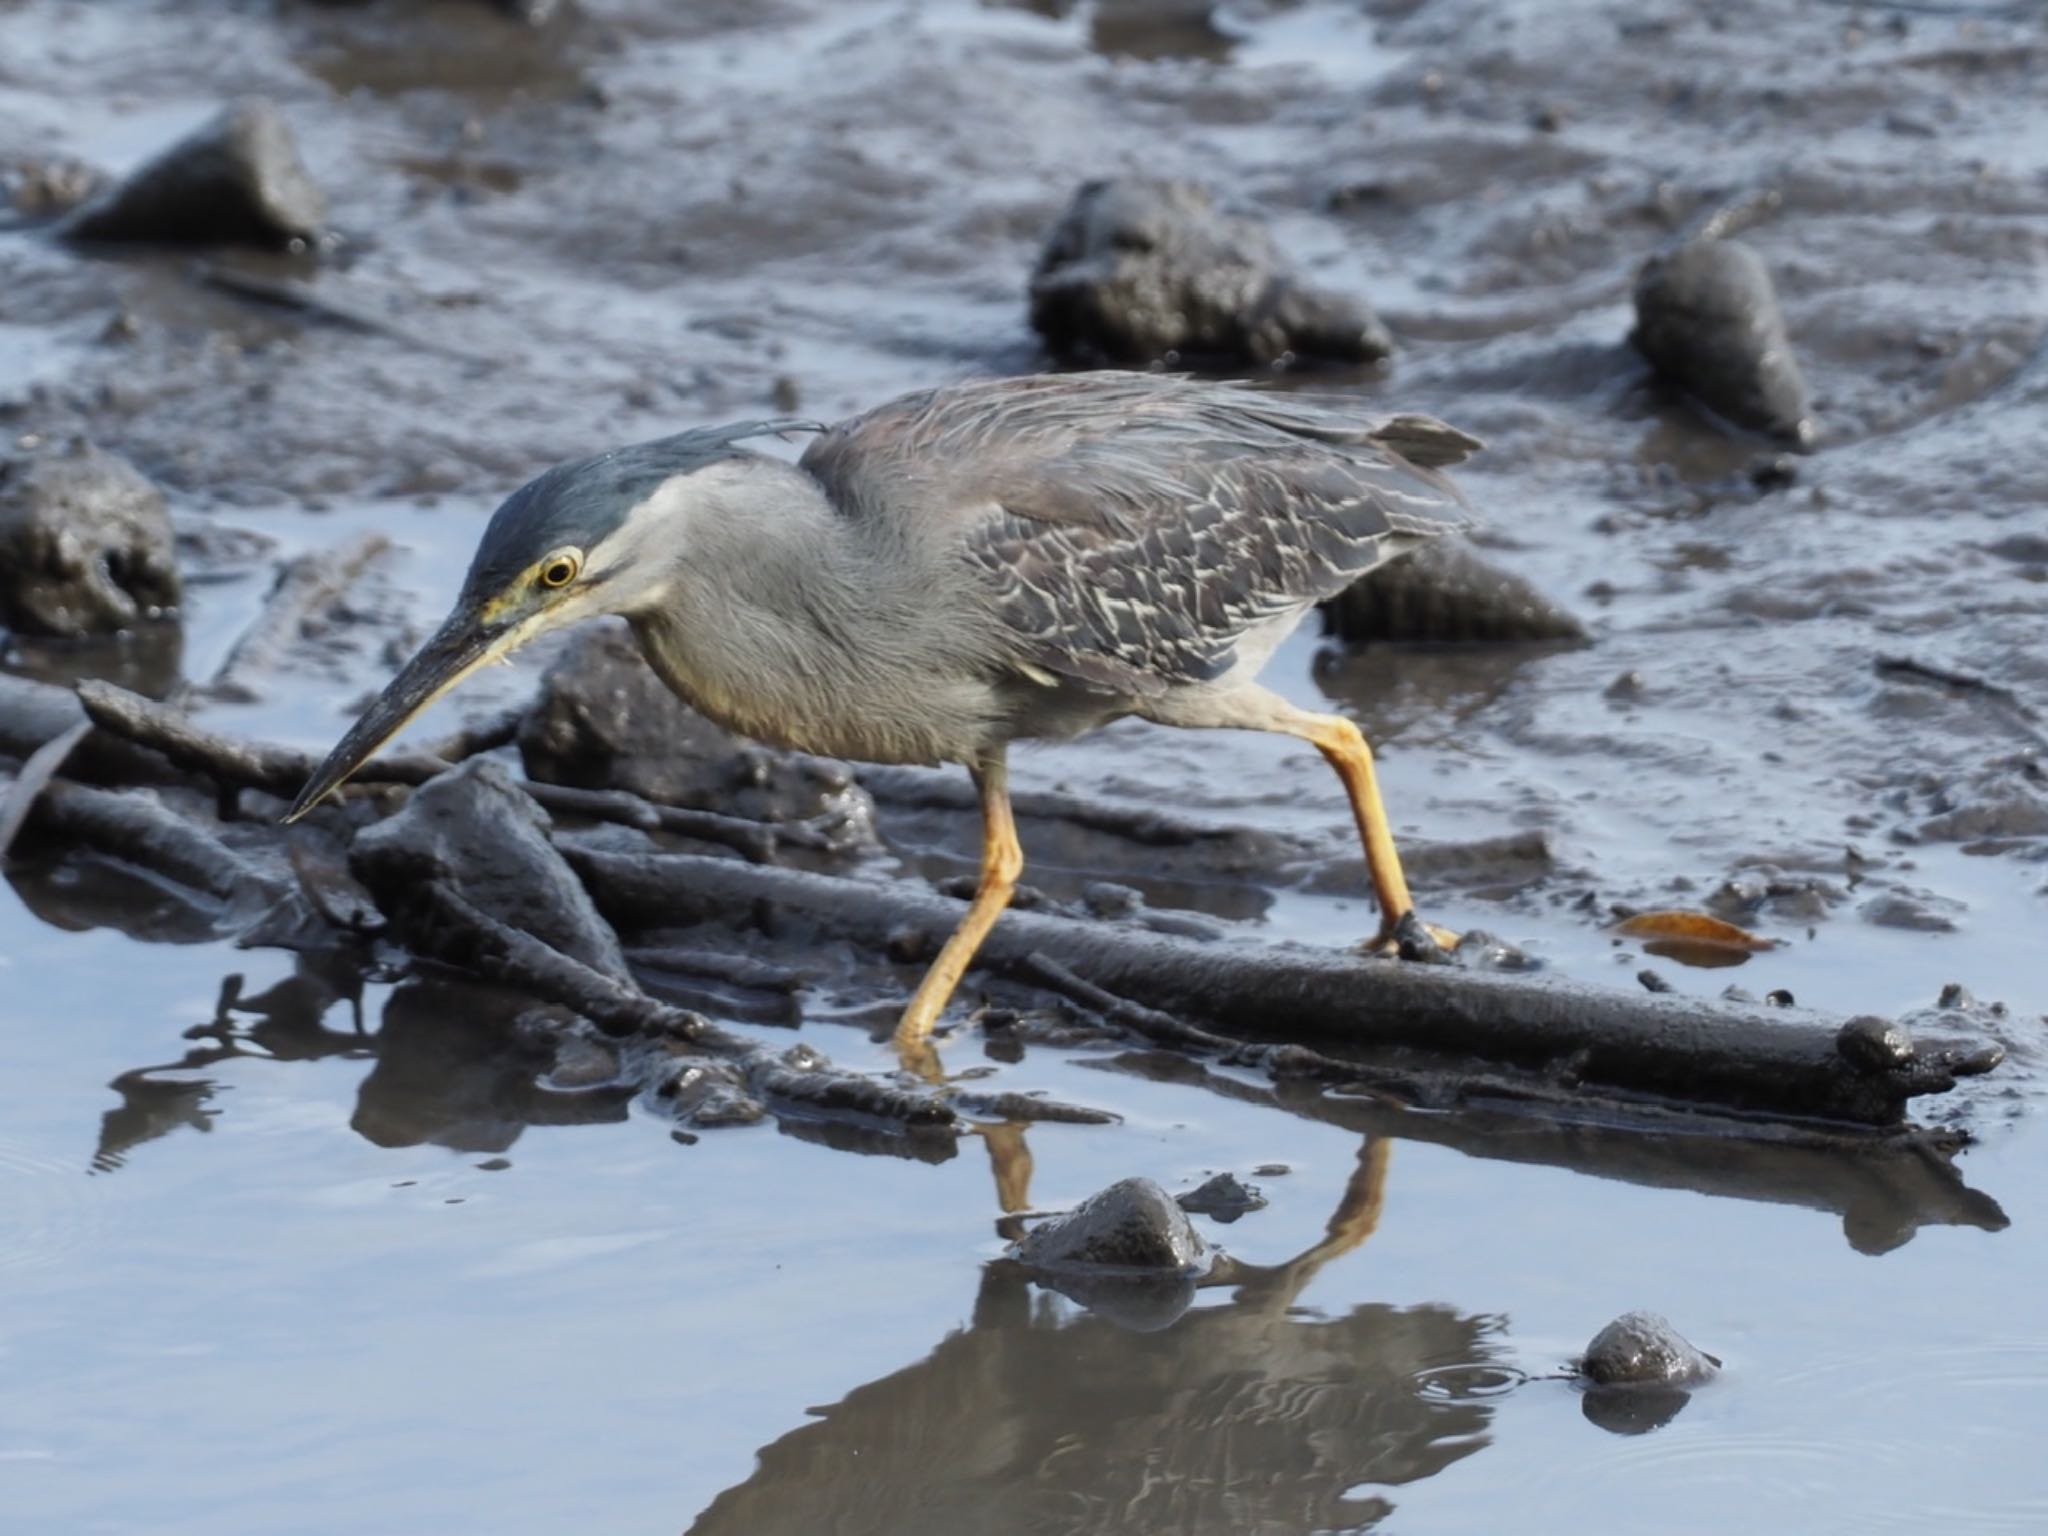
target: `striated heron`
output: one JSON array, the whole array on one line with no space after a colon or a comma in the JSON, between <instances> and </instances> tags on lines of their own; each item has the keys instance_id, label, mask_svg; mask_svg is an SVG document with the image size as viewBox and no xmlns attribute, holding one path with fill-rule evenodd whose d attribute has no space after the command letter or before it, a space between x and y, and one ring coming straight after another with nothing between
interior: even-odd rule
<instances>
[{"instance_id":1,"label":"striated heron","mask_svg":"<svg viewBox=\"0 0 2048 1536\"><path fill-rule=\"evenodd\" d=\"M1479 447L1475 439L1423 415L1362 418L1351 403L1164 375L1102 372L961 382L904 397L834 427L778 419L693 431L552 468L513 494L492 516L452 613L347 734L301 792L286 819L301 817L434 699L474 670L541 635L599 613L625 616L651 666L678 695L713 721L766 743L863 761L965 764L978 786L984 824L978 892L903 1013L896 1039L907 1055L921 1048L1024 867L1007 793L1006 748L1017 739L1067 739L1125 715L1169 725L1277 731L1314 744L1343 779L1383 918L1379 939L1412 953L1444 942L1416 919L1363 737L1348 719L1298 709L1255 681L1262 666L1311 606L1387 560L1467 523L1462 499L1441 472ZM743 448L745 440L792 430L821 433L794 465Z\"/></svg>"}]
</instances>

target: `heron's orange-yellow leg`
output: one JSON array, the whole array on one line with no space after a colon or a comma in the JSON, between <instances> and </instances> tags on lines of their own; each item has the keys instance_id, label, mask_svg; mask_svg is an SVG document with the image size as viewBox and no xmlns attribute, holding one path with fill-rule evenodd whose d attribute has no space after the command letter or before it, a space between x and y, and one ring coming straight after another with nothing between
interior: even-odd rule
<instances>
[{"instance_id":1,"label":"heron's orange-yellow leg","mask_svg":"<svg viewBox=\"0 0 2048 1536\"><path fill-rule=\"evenodd\" d=\"M1383 1210L1392 1142L1387 1137L1369 1136L1360 1148L1356 1166L1336 1211L1327 1223L1325 1238L1301 1257L1319 1266L1330 1259L1356 1250L1376 1231Z\"/></svg>"},{"instance_id":2,"label":"heron's orange-yellow leg","mask_svg":"<svg viewBox=\"0 0 2048 1536\"><path fill-rule=\"evenodd\" d=\"M1292 1306L1315 1275L1332 1260L1358 1250L1376 1230L1384 1207L1392 1140L1381 1136L1368 1136L1361 1146L1356 1163L1340 1202L1327 1223L1324 1238L1289 1261L1269 1267L1242 1267L1240 1273L1246 1299L1260 1298L1276 1309Z\"/></svg>"},{"instance_id":3,"label":"heron's orange-yellow leg","mask_svg":"<svg viewBox=\"0 0 2048 1536\"><path fill-rule=\"evenodd\" d=\"M1009 801L1006 763L1000 755L986 761L973 771L984 814L980 882L967 912L934 961L901 1018L893 1038L899 1053L913 1070L923 1070L929 1063L928 1037L990 929L1011 900L1024 864Z\"/></svg>"},{"instance_id":4,"label":"heron's orange-yellow leg","mask_svg":"<svg viewBox=\"0 0 2048 1536\"><path fill-rule=\"evenodd\" d=\"M1007 1241L1019 1241L1026 1234L1022 1217L1030 1208L1030 1184L1034 1168L1033 1158L1025 1139L1026 1124L1012 1121L971 1127L986 1143L994 1177L999 1209L1003 1213L996 1223L996 1231Z\"/></svg>"},{"instance_id":5,"label":"heron's orange-yellow leg","mask_svg":"<svg viewBox=\"0 0 2048 1536\"><path fill-rule=\"evenodd\" d=\"M1285 728L1309 741L1325 756L1342 780L1350 800L1382 919L1376 943L1383 946L1393 942L1396 927L1414 907L1378 788L1371 749L1356 724L1341 716L1305 715ZM1447 949L1456 947L1457 937L1431 927L1431 936Z\"/></svg>"}]
</instances>

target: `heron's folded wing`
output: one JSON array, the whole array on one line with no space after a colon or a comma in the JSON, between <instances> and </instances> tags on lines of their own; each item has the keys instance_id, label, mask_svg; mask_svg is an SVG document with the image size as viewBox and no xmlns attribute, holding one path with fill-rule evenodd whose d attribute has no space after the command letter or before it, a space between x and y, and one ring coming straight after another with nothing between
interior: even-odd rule
<instances>
[{"instance_id":1,"label":"heron's folded wing","mask_svg":"<svg viewBox=\"0 0 2048 1536\"><path fill-rule=\"evenodd\" d=\"M989 617L1020 662L1106 689L1143 696L1221 676L1247 632L1332 595L1384 560L1469 522L1461 496L1431 465L1454 463L1478 446L1475 440L1426 416L1361 421L1350 404L1157 375L1083 374L960 384L897 402L832 432L803 461L852 515L891 521L915 538L940 526L986 589Z\"/></svg>"}]
</instances>

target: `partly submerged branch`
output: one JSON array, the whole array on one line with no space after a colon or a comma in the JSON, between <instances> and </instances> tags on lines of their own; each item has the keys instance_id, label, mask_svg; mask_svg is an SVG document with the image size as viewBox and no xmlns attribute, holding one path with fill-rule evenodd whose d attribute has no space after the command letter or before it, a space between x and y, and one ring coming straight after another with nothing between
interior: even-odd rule
<instances>
[{"instance_id":1,"label":"partly submerged branch","mask_svg":"<svg viewBox=\"0 0 2048 1536\"><path fill-rule=\"evenodd\" d=\"M1327 950L1233 942L1197 943L1111 924L1012 911L997 925L978 958L983 969L1028 977L1036 955L1123 999L1245 1042L1282 1040L1361 1053L1398 1065L1452 1058L1570 1090L1578 1098L1658 1099L1739 1114L1828 1118L1876 1126L1898 1125L1910 1097L1951 1088L1958 1077L1988 1071L2003 1055L1995 1045L1921 1046L1886 1064L1837 1048L1843 1021L1809 1012L1595 988L1550 978L1368 960ZM608 917L621 926L721 922L765 904L802 915L827 933L881 951L908 925L943 934L958 920L958 904L926 890L686 855L628 855L571 849L569 858Z\"/></svg>"},{"instance_id":2,"label":"partly submerged branch","mask_svg":"<svg viewBox=\"0 0 2048 1536\"><path fill-rule=\"evenodd\" d=\"M162 755L177 767L229 790L254 789L289 801L317 768L318 758L297 749L230 736L204 728L180 710L102 681L81 682L77 696L94 723L102 730ZM532 783L527 792L546 809L566 815L670 832L729 847L753 859L771 858L779 843L818 846L824 835L807 824L791 826L760 822L720 813L661 806L621 790L595 791ZM353 777L360 784L418 786L452 766L442 758L412 752L373 756Z\"/></svg>"}]
</instances>

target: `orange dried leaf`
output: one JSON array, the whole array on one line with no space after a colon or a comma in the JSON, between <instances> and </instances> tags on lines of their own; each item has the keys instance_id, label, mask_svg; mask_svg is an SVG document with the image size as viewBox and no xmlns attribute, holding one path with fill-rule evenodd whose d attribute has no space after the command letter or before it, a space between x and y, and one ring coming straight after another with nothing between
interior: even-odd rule
<instances>
[{"instance_id":1,"label":"orange dried leaf","mask_svg":"<svg viewBox=\"0 0 2048 1536\"><path fill-rule=\"evenodd\" d=\"M1615 931L1625 936L1649 940L1662 940L1751 952L1777 947L1777 941L1754 934L1740 927L1704 913L1676 910L1637 913L1617 925Z\"/></svg>"}]
</instances>

